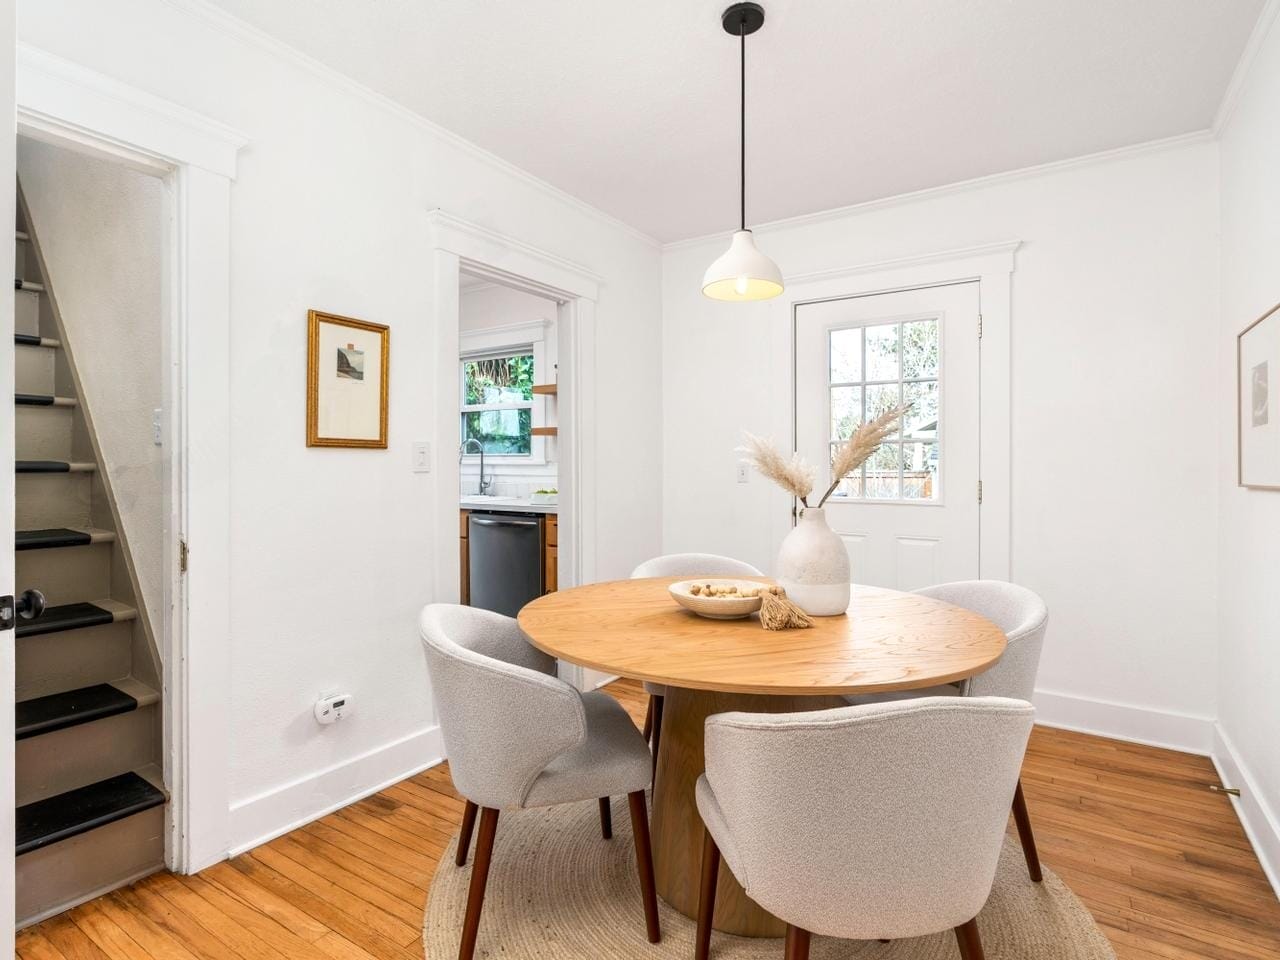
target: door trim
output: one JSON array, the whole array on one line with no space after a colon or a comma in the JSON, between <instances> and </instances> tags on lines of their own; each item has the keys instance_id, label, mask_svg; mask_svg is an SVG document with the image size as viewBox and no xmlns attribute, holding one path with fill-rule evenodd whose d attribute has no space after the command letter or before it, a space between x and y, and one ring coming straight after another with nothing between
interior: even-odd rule
<instances>
[{"instance_id":1,"label":"door trim","mask_svg":"<svg viewBox=\"0 0 1280 960\"><path fill-rule=\"evenodd\" d=\"M167 302L165 404L169 412L163 441L168 446L164 609L159 647L164 666L164 748L166 785L170 793L166 863L173 871L191 873L226 858L229 841L229 725L225 704L230 682L230 488L229 477L230 193L238 152L249 139L221 123L30 46L17 45L16 96L18 129L21 134L134 166L162 178L168 191L169 225L165 295ZM185 574L179 569L183 545L190 547L190 568Z\"/></svg>"},{"instance_id":2,"label":"door trim","mask_svg":"<svg viewBox=\"0 0 1280 960\"><path fill-rule=\"evenodd\" d=\"M561 588L594 581L596 572L595 525L597 486L594 434L596 427L595 312L601 278L584 266L437 209L427 215L433 250L435 376L436 396L455 399L437 404L435 426L435 579L433 595L437 602L458 602L460 589L460 558L456 543L460 490L457 456L459 377L459 272L463 270L557 302L559 504L559 582ZM581 667L565 665L565 678L581 687L583 682Z\"/></svg>"},{"instance_id":3,"label":"door trim","mask_svg":"<svg viewBox=\"0 0 1280 960\"><path fill-rule=\"evenodd\" d=\"M777 322L770 324L774 382L782 387L789 401L780 407L771 426L774 436L788 436L795 448L796 393L795 364L796 307L806 303L895 292L976 281L979 285L979 312L981 317L979 442L982 497L979 525L980 546L979 577L1006 580L1012 579L1011 368L1012 277L1020 239L789 276L785 294L769 304ZM775 554L794 521L782 514L770 522L771 551Z\"/></svg>"}]
</instances>

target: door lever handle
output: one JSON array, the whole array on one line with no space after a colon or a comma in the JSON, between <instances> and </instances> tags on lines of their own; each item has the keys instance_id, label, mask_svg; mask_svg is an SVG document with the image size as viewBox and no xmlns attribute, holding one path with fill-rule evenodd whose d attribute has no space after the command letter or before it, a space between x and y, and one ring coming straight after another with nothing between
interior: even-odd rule
<instances>
[{"instance_id":1,"label":"door lever handle","mask_svg":"<svg viewBox=\"0 0 1280 960\"><path fill-rule=\"evenodd\" d=\"M17 599L16 610L19 617L25 620L33 620L39 617L46 609L46 599L42 592L36 589L28 589Z\"/></svg>"}]
</instances>

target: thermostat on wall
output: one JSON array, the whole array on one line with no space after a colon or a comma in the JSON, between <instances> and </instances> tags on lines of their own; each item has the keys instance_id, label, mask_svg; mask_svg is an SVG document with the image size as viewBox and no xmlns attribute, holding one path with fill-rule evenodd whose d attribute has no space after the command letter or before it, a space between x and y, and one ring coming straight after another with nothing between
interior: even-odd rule
<instances>
[{"instance_id":1,"label":"thermostat on wall","mask_svg":"<svg viewBox=\"0 0 1280 960\"><path fill-rule=\"evenodd\" d=\"M315 703L314 714L317 721L322 724L330 724L343 719L351 707L351 697L347 694L340 694L323 697Z\"/></svg>"}]
</instances>

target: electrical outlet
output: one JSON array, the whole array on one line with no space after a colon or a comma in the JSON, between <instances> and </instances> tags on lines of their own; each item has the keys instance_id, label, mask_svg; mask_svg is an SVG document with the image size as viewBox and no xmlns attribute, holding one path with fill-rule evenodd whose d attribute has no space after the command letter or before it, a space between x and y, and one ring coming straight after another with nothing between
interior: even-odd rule
<instances>
[{"instance_id":1,"label":"electrical outlet","mask_svg":"<svg viewBox=\"0 0 1280 960\"><path fill-rule=\"evenodd\" d=\"M429 442L423 441L413 443L413 464L412 468L415 473L431 473L431 459L430 446Z\"/></svg>"},{"instance_id":2,"label":"electrical outlet","mask_svg":"<svg viewBox=\"0 0 1280 960\"><path fill-rule=\"evenodd\" d=\"M163 446L162 415L162 411L159 407L153 410L152 430L153 428L153 442L155 446Z\"/></svg>"},{"instance_id":3,"label":"electrical outlet","mask_svg":"<svg viewBox=\"0 0 1280 960\"><path fill-rule=\"evenodd\" d=\"M749 481L749 467L745 464L739 463L736 468L736 473L737 483L744 484Z\"/></svg>"}]
</instances>

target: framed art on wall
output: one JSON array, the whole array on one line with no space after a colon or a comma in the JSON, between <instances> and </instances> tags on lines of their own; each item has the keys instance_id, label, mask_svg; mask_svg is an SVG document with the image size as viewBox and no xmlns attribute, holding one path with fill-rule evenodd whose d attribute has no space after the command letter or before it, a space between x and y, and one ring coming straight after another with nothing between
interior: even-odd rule
<instances>
[{"instance_id":1,"label":"framed art on wall","mask_svg":"<svg viewBox=\"0 0 1280 960\"><path fill-rule=\"evenodd\" d=\"M1280 490L1280 304L1240 332L1237 341L1238 408L1238 481L1240 486L1258 489Z\"/></svg>"},{"instance_id":2,"label":"framed art on wall","mask_svg":"<svg viewBox=\"0 0 1280 960\"><path fill-rule=\"evenodd\" d=\"M307 403L307 446L387 448L389 345L388 326L311 310L308 314Z\"/></svg>"}]
</instances>

